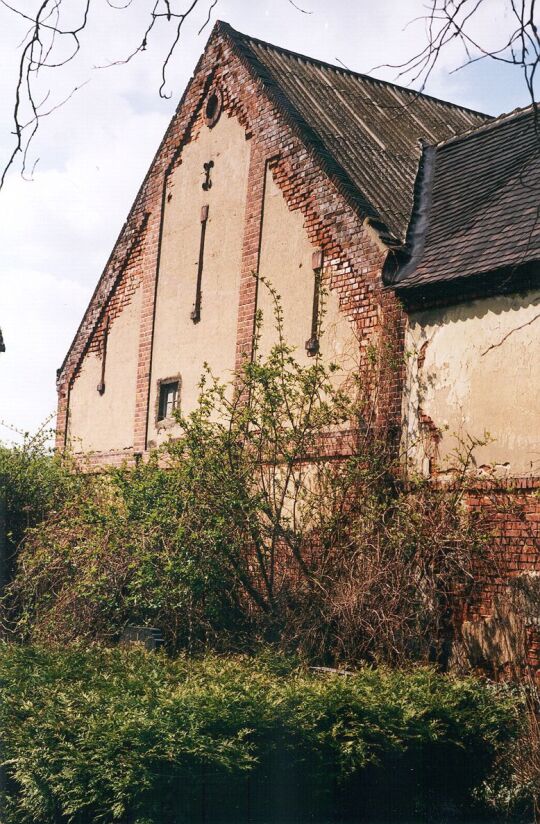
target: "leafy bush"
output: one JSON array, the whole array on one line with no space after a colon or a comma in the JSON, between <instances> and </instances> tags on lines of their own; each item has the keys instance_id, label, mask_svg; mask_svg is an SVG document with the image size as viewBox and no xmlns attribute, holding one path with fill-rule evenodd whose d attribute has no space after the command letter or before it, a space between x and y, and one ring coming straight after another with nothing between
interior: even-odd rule
<instances>
[{"instance_id":1,"label":"leafy bush","mask_svg":"<svg viewBox=\"0 0 540 824\"><path fill-rule=\"evenodd\" d=\"M22 640L41 643L118 639L125 624L151 624L161 628L170 651L251 650L261 643L280 643L282 650L300 652L320 663L363 661L393 664L414 661L446 663L454 599L469 592L487 552L482 524L471 520L463 504L470 451L460 461L460 474L451 490L443 491L420 481L406 483L397 470L395 445L379 427L373 383L384 359L373 351L368 370L346 376L317 356L305 366L280 336L267 358L258 355L238 372L233 385L224 385L206 374L198 406L190 416L178 418L182 436L152 455L147 463L69 481L61 474L56 489L50 481L65 470L57 457L44 464L40 455L26 468L30 487L46 467L45 505L37 505L19 550L17 574L3 601L3 621ZM278 332L281 314L276 295Z\"/></svg>"},{"instance_id":2,"label":"leafy bush","mask_svg":"<svg viewBox=\"0 0 540 824\"><path fill-rule=\"evenodd\" d=\"M354 819L362 818L362 805L369 799L369 821L376 816L378 806L395 813L433 810L440 799L463 804L488 773L495 757L516 732L516 710L508 692L470 678L450 678L426 668L404 671L364 669L353 675L313 674L291 661L271 656L187 659L123 649L73 648L60 651L4 645L0 649L0 738L7 777L2 820L5 824L116 821L143 824L170 822L244 820L248 802L252 820L300 820L306 815L340 809ZM281 797L287 805L287 818L276 812Z\"/></svg>"},{"instance_id":3,"label":"leafy bush","mask_svg":"<svg viewBox=\"0 0 540 824\"><path fill-rule=\"evenodd\" d=\"M67 500L77 493L85 479L73 470L73 466L68 459L53 454L50 446L51 432L42 427L33 435L25 435L21 443L9 447L0 442L0 487L5 497L9 541L14 548L20 543L27 529L34 526L61 509Z\"/></svg>"}]
</instances>

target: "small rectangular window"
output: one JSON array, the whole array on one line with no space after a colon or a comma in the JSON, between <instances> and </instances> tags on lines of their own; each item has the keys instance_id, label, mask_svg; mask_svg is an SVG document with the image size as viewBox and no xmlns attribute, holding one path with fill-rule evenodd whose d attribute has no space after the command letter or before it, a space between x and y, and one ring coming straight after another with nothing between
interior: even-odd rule
<instances>
[{"instance_id":1,"label":"small rectangular window","mask_svg":"<svg viewBox=\"0 0 540 824\"><path fill-rule=\"evenodd\" d=\"M160 421L171 417L178 406L179 382L175 381L173 382L161 383L160 388L158 416L158 421Z\"/></svg>"}]
</instances>

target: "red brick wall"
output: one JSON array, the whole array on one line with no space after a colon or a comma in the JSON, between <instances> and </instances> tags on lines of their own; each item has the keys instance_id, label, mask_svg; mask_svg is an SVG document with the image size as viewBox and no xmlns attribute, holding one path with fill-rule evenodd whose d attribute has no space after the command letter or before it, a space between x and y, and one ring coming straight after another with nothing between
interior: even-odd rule
<instances>
[{"instance_id":1,"label":"red brick wall","mask_svg":"<svg viewBox=\"0 0 540 824\"><path fill-rule=\"evenodd\" d=\"M531 477L511 480L471 492L468 498L468 505L484 519L491 535L491 552L487 564L481 564L474 596L464 606L462 618L482 631L482 624L492 622L492 628L495 632L490 668L494 674L528 666L540 673L540 611L536 616L529 614L523 603L517 600L513 584L527 575L540 575L540 479ZM507 648L502 648L498 634L507 630L504 625L508 618L508 609L518 622L524 634L525 647L509 656ZM508 626L509 633L515 634L516 626ZM540 607L540 599L535 606ZM504 608L501 614L501 604Z\"/></svg>"}]
</instances>

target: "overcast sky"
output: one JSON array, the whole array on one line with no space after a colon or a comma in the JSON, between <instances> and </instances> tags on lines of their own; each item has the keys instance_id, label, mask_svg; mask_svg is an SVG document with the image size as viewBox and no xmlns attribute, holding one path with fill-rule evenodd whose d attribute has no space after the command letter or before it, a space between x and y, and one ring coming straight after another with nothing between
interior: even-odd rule
<instances>
[{"instance_id":1,"label":"overcast sky","mask_svg":"<svg viewBox=\"0 0 540 824\"><path fill-rule=\"evenodd\" d=\"M51 104L64 98L73 87L86 83L66 104L43 121L30 153L31 164L38 159L31 183L13 169L0 195L0 323L8 350L0 358L0 440L12 437L5 423L32 432L55 408L55 371L62 361L139 186L212 28L197 33L208 13L209 0L200 0L200 9L186 27L168 75L169 101L158 96L162 60L171 32L166 26L130 64L105 69L97 67L125 56L139 41L152 0L133 0L126 10L112 9L106 0L92 0L89 28L81 37L81 58L61 71L50 71ZM301 13L287 0L219 0L211 15L211 24L219 17L245 33L330 62L340 61L351 69L367 73L379 64L397 64L412 56L426 43L423 22L407 24L423 12L422 0L298 0L297 5L312 13ZM425 90L434 95L494 115L528 103L520 73L488 60L451 75L463 55L450 51L444 54ZM2 166L12 149L11 118L20 43L26 31L22 20L0 5L0 159ZM508 22L503 14L509 0L486 0L486 12L476 23L478 36L489 45L497 43ZM373 75L395 81L397 69L377 69ZM12 0L21 9L29 10L33 0Z\"/></svg>"}]
</instances>

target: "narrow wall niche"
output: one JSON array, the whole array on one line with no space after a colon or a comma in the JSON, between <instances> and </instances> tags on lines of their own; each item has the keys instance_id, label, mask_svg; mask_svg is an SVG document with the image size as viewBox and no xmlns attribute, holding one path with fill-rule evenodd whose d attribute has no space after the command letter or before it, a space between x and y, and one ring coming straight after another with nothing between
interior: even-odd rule
<instances>
[{"instance_id":1,"label":"narrow wall niche","mask_svg":"<svg viewBox=\"0 0 540 824\"><path fill-rule=\"evenodd\" d=\"M209 205L204 205L201 210L200 223L201 221L201 228L199 252L197 273L196 290L194 305L190 316L193 323L198 323L201 318L202 284L202 278L204 263L204 253L206 230L209 213Z\"/></svg>"},{"instance_id":2,"label":"narrow wall niche","mask_svg":"<svg viewBox=\"0 0 540 824\"><path fill-rule=\"evenodd\" d=\"M311 328L310 338L306 341L305 346L308 356L313 357L319 353L320 344L318 335L320 294L323 265L323 250L316 250L312 256L312 266L314 275Z\"/></svg>"},{"instance_id":3,"label":"narrow wall niche","mask_svg":"<svg viewBox=\"0 0 540 824\"><path fill-rule=\"evenodd\" d=\"M97 390L100 395L103 395L105 391L105 380L106 364L108 340L110 328L110 323L108 315L105 320L103 332L102 345L101 374L100 381L97 387Z\"/></svg>"}]
</instances>

